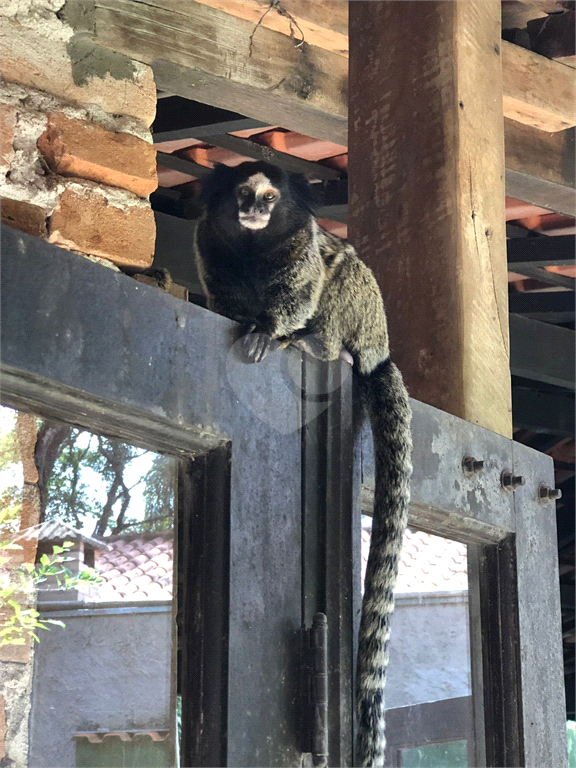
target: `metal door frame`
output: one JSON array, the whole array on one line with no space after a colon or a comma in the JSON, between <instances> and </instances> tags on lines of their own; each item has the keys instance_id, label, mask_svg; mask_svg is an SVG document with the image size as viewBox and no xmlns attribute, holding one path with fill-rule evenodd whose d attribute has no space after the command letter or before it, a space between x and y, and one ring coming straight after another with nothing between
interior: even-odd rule
<instances>
[{"instance_id":1,"label":"metal door frame","mask_svg":"<svg viewBox=\"0 0 576 768\"><path fill-rule=\"evenodd\" d=\"M261 700L263 680L281 687L282 672L294 669L290 646L301 622L316 610L326 610L330 627L330 764L351 765L354 640L359 610L359 499L368 513L374 480L370 430L355 435L359 421L351 377L345 362L328 365L302 358L296 351L272 355L259 366L238 365L233 350L235 323L32 237L2 226L2 404L66 421L189 460L202 456L225 477L217 518L230 529L230 548L223 547L214 562L229 562L229 571L204 598L220 620L220 663L209 650L199 661L208 683L217 684L219 696L199 704L203 718L220 711L216 736L201 732L196 740L195 765L292 765L301 747L293 713L297 705L293 687L274 690ZM523 445L413 400L414 468L410 525L468 543L474 712L478 766L566 765L560 610L554 505L538 500L539 485L553 486L553 460ZM264 601L257 630L248 626L243 591L254 588L248 565L263 554L268 583L254 597ZM503 470L525 477L525 484L512 493L500 485ZM466 455L485 461L482 473L466 473L461 462ZM246 713L254 701L262 706L260 719ZM207 613L201 634L215 625ZM270 749L267 722L278 741ZM248 638L255 646L242 655Z\"/></svg>"}]
</instances>

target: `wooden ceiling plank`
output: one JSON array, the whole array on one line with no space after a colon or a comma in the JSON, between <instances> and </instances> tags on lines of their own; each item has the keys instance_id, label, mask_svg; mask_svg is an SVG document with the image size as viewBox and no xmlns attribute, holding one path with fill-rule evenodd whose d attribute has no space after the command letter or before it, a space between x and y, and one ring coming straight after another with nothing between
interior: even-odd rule
<instances>
[{"instance_id":1,"label":"wooden ceiling plank","mask_svg":"<svg viewBox=\"0 0 576 768\"><path fill-rule=\"evenodd\" d=\"M510 338L511 356L510 363L512 374L528 379L539 381L574 390L575 386L574 368L575 364L575 331L524 317L520 315L510 314Z\"/></svg>"},{"instance_id":2,"label":"wooden ceiling plank","mask_svg":"<svg viewBox=\"0 0 576 768\"><path fill-rule=\"evenodd\" d=\"M318 44L297 47L285 28L283 33L267 28L263 23L254 36L255 23L235 15L253 6L259 10L264 6L257 0L199 0L183 3L178 0L96 0L96 26L98 42L150 63L163 60L195 69L211 77L222 78L263 90L272 90L275 96L294 96L308 102L309 106L346 117L347 63L343 56ZM574 81L569 67L502 40L502 52L504 79L504 114L514 119L547 131L557 131L576 124L574 113ZM287 21L273 10L265 18L277 16L281 22ZM220 4L227 11L211 6ZM251 35L253 52L249 56Z\"/></svg>"},{"instance_id":3,"label":"wooden ceiling plank","mask_svg":"<svg viewBox=\"0 0 576 768\"><path fill-rule=\"evenodd\" d=\"M574 320L575 310L575 297L573 292L566 291L518 292L509 295L509 304L510 312L517 314L523 314L528 316L547 315L553 318L558 315L565 316L565 321ZM562 322L562 320L555 319L550 321ZM534 317L534 319L544 319L541 317Z\"/></svg>"},{"instance_id":4,"label":"wooden ceiling plank","mask_svg":"<svg viewBox=\"0 0 576 768\"><path fill-rule=\"evenodd\" d=\"M575 26L576 11L570 10L563 13L555 14L544 19L534 19L528 22L527 27L532 50L548 58L556 60L572 68L576 68Z\"/></svg>"},{"instance_id":5,"label":"wooden ceiling plank","mask_svg":"<svg viewBox=\"0 0 576 768\"><path fill-rule=\"evenodd\" d=\"M193 162L189 160L184 159L172 154L163 152L157 152L157 163L163 167L178 171L191 177L203 178L210 173L211 168Z\"/></svg>"},{"instance_id":6,"label":"wooden ceiling plank","mask_svg":"<svg viewBox=\"0 0 576 768\"><path fill-rule=\"evenodd\" d=\"M180 96L236 112L258 120L343 145L347 144L347 62L342 56L310 46L297 50L289 37L267 29L259 30L252 57L248 58L249 37L254 25L195 2L175 3L180 13L158 0L96 0L95 18L96 38L100 44L152 65L159 88ZM506 119L506 189L510 196L568 215L574 215L574 129L551 134Z\"/></svg>"},{"instance_id":7,"label":"wooden ceiling plank","mask_svg":"<svg viewBox=\"0 0 576 768\"><path fill-rule=\"evenodd\" d=\"M542 267L554 265L573 265L575 258L575 238L572 234L554 237L543 236L507 240L507 257L508 267L520 272L522 267L529 265L537 267Z\"/></svg>"},{"instance_id":8,"label":"wooden ceiling plank","mask_svg":"<svg viewBox=\"0 0 576 768\"><path fill-rule=\"evenodd\" d=\"M561 132L550 134L510 120L505 120L505 145L506 193L511 197L570 216L574 216L576 207L575 182L575 130L571 129Z\"/></svg>"},{"instance_id":9,"label":"wooden ceiling plank","mask_svg":"<svg viewBox=\"0 0 576 768\"><path fill-rule=\"evenodd\" d=\"M99 43L152 65L159 88L193 99L241 113L274 124L291 123L294 130L309 134L314 113L331 114L336 136L323 136L340 144L346 133L346 96L348 63L345 57L314 46L297 47L291 37L263 27L255 35L250 56L250 37L255 27L252 23L197 2L166 2L162 0L96 0L95 9L96 38ZM299 103L306 106L290 119L290 114ZM167 80L175 84L168 89L161 84Z\"/></svg>"},{"instance_id":10,"label":"wooden ceiling plank","mask_svg":"<svg viewBox=\"0 0 576 768\"><path fill-rule=\"evenodd\" d=\"M573 71L562 64L546 58L524 48L502 40L501 45L504 94L504 116L547 132L557 132L576 125L576 83Z\"/></svg>"},{"instance_id":11,"label":"wooden ceiling plank","mask_svg":"<svg viewBox=\"0 0 576 768\"><path fill-rule=\"evenodd\" d=\"M546 284L564 288L574 292L576 284L575 278L565 275L551 272L543 268L526 265L512 267L513 271L526 277L534 279Z\"/></svg>"},{"instance_id":12,"label":"wooden ceiling plank","mask_svg":"<svg viewBox=\"0 0 576 768\"><path fill-rule=\"evenodd\" d=\"M277 151L271 148L243 138L219 133L215 135L205 132L197 137L220 148L227 149L238 154L258 160L264 160L277 163L289 172L307 174L311 179L330 180L337 180L341 174L333 169L299 158L289 154Z\"/></svg>"},{"instance_id":13,"label":"wooden ceiling plank","mask_svg":"<svg viewBox=\"0 0 576 768\"><path fill-rule=\"evenodd\" d=\"M342 55L348 55L348 41L347 28L344 33L330 27L335 23L342 27L342 9L337 6L346 6L345 2L340 2L316 0L312 3L294 2L290 0L283 0L282 5L283 10L291 15L293 21L291 26L290 19L275 8L271 8L268 0L198 0L199 3L248 21L255 26L260 22L260 26L288 35L292 32L298 40L299 34L309 44Z\"/></svg>"},{"instance_id":14,"label":"wooden ceiling plank","mask_svg":"<svg viewBox=\"0 0 576 768\"><path fill-rule=\"evenodd\" d=\"M513 387L512 397L513 407L513 420L515 429L527 429L539 433L550 434L562 437L572 437L575 431L574 400L574 395L545 392L540 392L520 387Z\"/></svg>"}]
</instances>

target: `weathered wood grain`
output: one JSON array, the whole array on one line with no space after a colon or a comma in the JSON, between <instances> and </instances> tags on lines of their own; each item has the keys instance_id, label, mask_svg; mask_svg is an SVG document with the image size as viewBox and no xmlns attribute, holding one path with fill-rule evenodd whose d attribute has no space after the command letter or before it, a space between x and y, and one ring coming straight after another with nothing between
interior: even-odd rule
<instances>
[{"instance_id":1,"label":"weathered wood grain","mask_svg":"<svg viewBox=\"0 0 576 768\"><path fill-rule=\"evenodd\" d=\"M575 183L575 129L550 134L510 120L505 120L505 146L506 192L509 196L571 216L575 216L576 208Z\"/></svg>"},{"instance_id":2,"label":"weathered wood grain","mask_svg":"<svg viewBox=\"0 0 576 768\"><path fill-rule=\"evenodd\" d=\"M572 69L560 63L546 58L524 48L502 40L501 45L502 54L503 94L504 116L547 132L557 132L576 125L576 81Z\"/></svg>"},{"instance_id":3,"label":"weathered wood grain","mask_svg":"<svg viewBox=\"0 0 576 768\"><path fill-rule=\"evenodd\" d=\"M504 203L504 148L499 47L500 5L492 0L450 4L431 2L354 2L350 7L349 237L376 275L388 310L392 354L403 373L411 396L504 435L511 435L511 414Z\"/></svg>"},{"instance_id":4,"label":"weathered wood grain","mask_svg":"<svg viewBox=\"0 0 576 768\"><path fill-rule=\"evenodd\" d=\"M251 56L250 37L254 29L253 23L196 2L164 2L157 0L97 0L95 11L96 38L99 43L153 65L159 88L216 106L221 106L248 116L258 113L263 121L278 124L289 122L292 129L309 134L315 130L314 112L331 115L341 141L346 126L347 60L342 56L305 43L300 47L288 36L263 27L254 36Z\"/></svg>"},{"instance_id":5,"label":"weathered wood grain","mask_svg":"<svg viewBox=\"0 0 576 768\"><path fill-rule=\"evenodd\" d=\"M347 4L344 0L316 0L312 2L300 0L283 0L281 8L292 16L292 28L289 18L270 6L269 0L196 0L202 4L220 10L237 17L287 35L294 34L297 40L300 33L306 43L343 55L348 55Z\"/></svg>"},{"instance_id":6,"label":"weathered wood grain","mask_svg":"<svg viewBox=\"0 0 576 768\"><path fill-rule=\"evenodd\" d=\"M269 29L259 29L252 57L247 56L253 24L195 2L162 2L154 0L96 0L94 19L96 37L99 43L151 64L159 88L187 98L234 111L252 118L341 144L347 145L347 63L342 56L309 45L297 50L289 37ZM574 189L573 130L552 135L506 119L506 182L509 195L567 214L573 209ZM338 9L347 3L333 0Z\"/></svg>"}]
</instances>

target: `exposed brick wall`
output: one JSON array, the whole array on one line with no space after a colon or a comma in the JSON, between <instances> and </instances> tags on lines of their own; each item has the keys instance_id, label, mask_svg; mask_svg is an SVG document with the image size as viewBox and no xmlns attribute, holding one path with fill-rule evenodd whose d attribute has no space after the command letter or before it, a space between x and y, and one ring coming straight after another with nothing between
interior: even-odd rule
<instances>
[{"instance_id":1,"label":"exposed brick wall","mask_svg":"<svg viewBox=\"0 0 576 768\"><path fill-rule=\"evenodd\" d=\"M157 185L155 154L149 129L155 114L156 94L151 68L93 44L87 32L75 32L61 17L62 0L13 0L0 9L0 75L0 191L2 222L35 236L42 237L74 251L107 260L118 266L143 269L151 265L154 250L155 224L148 197Z\"/></svg>"}]
</instances>

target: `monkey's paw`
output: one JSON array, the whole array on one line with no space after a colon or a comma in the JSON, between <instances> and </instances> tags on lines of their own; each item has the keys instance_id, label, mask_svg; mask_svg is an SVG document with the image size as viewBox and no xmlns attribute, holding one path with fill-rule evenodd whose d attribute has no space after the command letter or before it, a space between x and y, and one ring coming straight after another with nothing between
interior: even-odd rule
<instances>
[{"instance_id":1,"label":"monkey's paw","mask_svg":"<svg viewBox=\"0 0 576 768\"><path fill-rule=\"evenodd\" d=\"M243 353L248 362L255 363L262 361L270 351L273 351L278 346L274 339L269 335L265 333L255 332L250 332L242 338L242 347Z\"/></svg>"}]
</instances>

